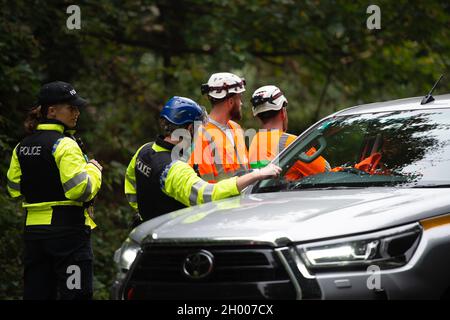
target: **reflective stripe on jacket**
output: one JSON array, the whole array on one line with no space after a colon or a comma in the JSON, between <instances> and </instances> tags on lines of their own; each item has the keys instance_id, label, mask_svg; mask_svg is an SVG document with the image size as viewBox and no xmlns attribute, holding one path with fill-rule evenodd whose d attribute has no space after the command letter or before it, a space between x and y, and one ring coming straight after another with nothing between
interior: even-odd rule
<instances>
[{"instance_id":1,"label":"reflective stripe on jacket","mask_svg":"<svg viewBox=\"0 0 450 320\"><path fill-rule=\"evenodd\" d=\"M161 188L163 192L187 206L191 206L222 199L237 195L239 194L236 182L238 177L233 177L222 180L216 183L209 183L200 178L191 166L184 162L180 161L174 161L166 167L161 177Z\"/></svg>"},{"instance_id":2,"label":"reflective stripe on jacket","mask_svg":"<svg viewBox=\"0 0 450 320\"><path fill-rule=\"evenodd\" d=\"M138 206L136 192L137 189L136 184L136 180L135 169L136 159L140 151L143 147L147 145L147 143L139 148L132 158L128 166L126 171L124 185L124 189L125 195L130 206L137 211L138 210Z\"/></svg>"},{"instance_id":3,"label":"reflective stripe on jacket","mask_svg":"<svg viewBox=\"0 0 450 320\"><path fill-rule=\"evenodd\" d=\"M163 214L186 207L183 204L162 192L160 185L160 176L166 166L171 163L171 151L174 147L174 145L164 140L164 136L159 136L154 143L148 143L140 147L130 162L126 172L125 181L125 193L130 206L137 210L144 221L148 220Z\"/></svg>"},{"instance_id":4,"label":"reflective stripe on jacket","mask_svg":"<svg viewBox=\"0 0 450 320\"><path fill-rule=\"evenodd\" d=\"M240 175L249 171L248 154L242 128L235 122L229 120L227 128L223 126L211 119L209 119L208 123L200 128L196 135L192 151L188 163L193 167L198 165L198 172L201 178L209 182L213 183L233 176Z\"/></svg>"},{"instance_id":5,"label":"reflective stripe on jacket","mask_svg":"<svg viewBox=\"0 0 450 320\"><path fill-rule=\"evenodd\" d=\"M100 189L101 183L101 172L94 164L88 163L79 146L74 140L64 135L64 125L57 120L50 120L38 125L36 132L26 138L16 146L13 152L9 169L7 174L8 182L8 191L11 197L15 198L24 197L23 207L27 210L26 226L37 225L77 225L81 223L94 228L95 224L83 208L83 203L92 199ZM63 211L69 211L65 215Z\"/></svg>"}]
</instances>

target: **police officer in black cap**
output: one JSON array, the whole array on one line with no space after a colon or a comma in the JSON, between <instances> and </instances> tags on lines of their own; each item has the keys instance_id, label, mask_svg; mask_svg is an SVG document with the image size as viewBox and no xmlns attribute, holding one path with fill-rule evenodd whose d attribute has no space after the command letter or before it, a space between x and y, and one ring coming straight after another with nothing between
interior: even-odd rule
<instances>
[{"instance_id":1,"label":"police officer in black cap","mask_svg":"<svg viewBox=\"0 0 450 320\"><path fill-rule=\"evenodd\" d=\"M57 81L43 85L38 96L38 106L29 113L25 126L28 135L14 148L7 176L7 190L12 198L23 198L23 206L26 212L26 218L24 230L24 299L92 299L93 293L92 282L93 278L92 253L90 238L91 230L96 226L88 212L89 205L100 189L102 167L97 161L88 159L74 139L73 135L81 109L87 105L87 101L79 96L75 89L68 83Z\"/></svg>"}]
</instances>

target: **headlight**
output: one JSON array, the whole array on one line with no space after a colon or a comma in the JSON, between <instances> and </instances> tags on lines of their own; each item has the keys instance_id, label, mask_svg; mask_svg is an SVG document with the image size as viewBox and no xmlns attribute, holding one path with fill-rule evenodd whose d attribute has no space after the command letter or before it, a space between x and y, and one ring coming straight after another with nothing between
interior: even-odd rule
<instances>
[{"instance_id":1,"label":"headlight","mask_svg":"<svg viewBox=\"0 0 450 320\"><path fill-rule=\"evenodd\" d=\"M118 266L119 270L123 272L127 272L130 268L136 257L138 253L141 249L139 245L135 242L129 238L127 238L127 239L123 244L121 248L117 250L116 251L114 255L114 260Z\"/></svg>"},{"instance_id":2,"label":"headlight","mask_svg":"<svg viewBox=\"0 0 450 320\"><path fill-rule=\"evenodd\" d=\"M298 245L297 250L310 271L355 270L366 268L370 265L376 265L382 269L396 268L405 265L410 259L418 245L422 231L421 226L416 223L405 226L398 227L374 233L308 244Z\"/></svg>"}]
</instances>

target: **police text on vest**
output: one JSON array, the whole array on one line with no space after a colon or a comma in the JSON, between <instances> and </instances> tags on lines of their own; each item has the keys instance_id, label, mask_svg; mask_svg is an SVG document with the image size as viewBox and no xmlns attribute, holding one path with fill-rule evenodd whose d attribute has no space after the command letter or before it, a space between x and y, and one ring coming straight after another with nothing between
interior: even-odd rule
<instances>
[{"instance_id":1,"label":"police text on vest","mask_svg":"<svg viewBox=\"0 0 450 320\"><path fill-rule=\"evenodd\" d=\"M136 167L138 170L140 172L147 177L150 177L151 169L150 167L145 164L139 159L137 159L136 162Z\"/></svg>"},{"instance_id":2,"label":"police text on vest","mask_svg":"<svg viewBox=\"0 0 450 320\"><path fill-rule=\"evenodd\" d=\"M21 146L19 150L19 154L23 156L38 156L41 154L41 150L42 146L31 146L33 147L25 146Z\"/></svg>"}]
</instances>

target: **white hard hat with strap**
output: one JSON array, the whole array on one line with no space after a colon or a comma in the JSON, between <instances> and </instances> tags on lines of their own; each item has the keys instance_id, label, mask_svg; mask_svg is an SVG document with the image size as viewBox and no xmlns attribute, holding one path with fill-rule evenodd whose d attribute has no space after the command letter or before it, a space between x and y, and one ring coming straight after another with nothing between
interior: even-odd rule
<instances>
[{"instance_id":1,"label":"white hard hat with strap","mask_svg":"<svg viewBox=\"0 0 450 320\"><path fill-rule=\"evenodd\" d=\"M201 88L202 94L208 94L209 97L216 99L223 99L234 93L241 93L245 91L245 79L241 78L234 74L226 72L219 73L215 73L211 76L206 84L202 84Z\"/></svg>"}]
</instances>

